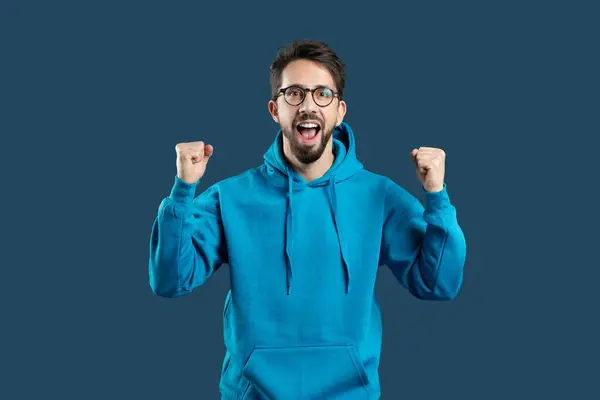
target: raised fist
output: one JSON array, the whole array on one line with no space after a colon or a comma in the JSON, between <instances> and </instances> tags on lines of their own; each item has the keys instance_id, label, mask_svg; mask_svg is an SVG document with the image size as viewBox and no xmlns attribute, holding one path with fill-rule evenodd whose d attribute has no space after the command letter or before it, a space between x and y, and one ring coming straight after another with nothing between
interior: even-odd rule
<instances>
[{"instance_id":1,"label":"raised fist","mask_svg":"<svg viewBox=\"0 0 600 400\"><path fill-rule=\"evenodd\" d=\"M177 157L177 177L183 181L194 185L204 174L206 170L206 166L214 150L212 145L206 145L201 141L197 142L179 143L175 146Z\"/></svg>"}]
</instances>

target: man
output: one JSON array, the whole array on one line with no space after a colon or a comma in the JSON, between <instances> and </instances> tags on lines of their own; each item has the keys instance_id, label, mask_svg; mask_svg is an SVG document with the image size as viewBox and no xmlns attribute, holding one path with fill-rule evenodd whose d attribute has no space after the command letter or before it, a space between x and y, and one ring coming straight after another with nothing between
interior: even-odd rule
<instances>
[{"instance_id":1,"label":"man","mask_svg":"<svg viewBox=\"0 0 600 400\"><path fill-rule=\"evenodd\" d=\"M378 266L387 265L404 288L421 300L450 300L456 296L462 283L466 244L444 181L444 150L423 146L410 152L427 201L424 208L417 199L387 177L368 172L356 158L354 132L343 120L347 109L343 97L345 82L344 65L330 48L322 42L302 40L281 49L271 67L272 98L268 104L270 115L281 126L261 165L214 184L195 198L195 190L215 149L204 142L177 143L177 174L171 193L161 203L151 232L149 271L151 288L157 296L172 297L185 295L202 284L225 262L230 266L231 287L224 306L224 336L226 349L219 388L224 399L377 399L381 396L378 373L381 343L381 314L374 292Z\"/></svg>"}]
</instances>

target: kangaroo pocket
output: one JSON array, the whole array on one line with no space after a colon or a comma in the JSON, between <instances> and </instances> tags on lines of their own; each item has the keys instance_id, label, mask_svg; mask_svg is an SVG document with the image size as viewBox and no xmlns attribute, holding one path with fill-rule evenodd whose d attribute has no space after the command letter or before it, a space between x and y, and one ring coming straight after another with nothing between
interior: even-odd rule
<instances>
[{"instance_id":1,"label":"kangaroo pocket","mask_svg":"<svg viewBox=\"0 0 600 400\"><path fill-rule=\"evenodd\" d=\"M356 348L352 345L322 345L320 346L311 346L255 348L251 354L244 368L244 375L256 388L269 398L273 400L304 399L321 399L343 397L342 394L366 394L368 379L364 366L359 357Z\"/></svg>"}]
</instances>

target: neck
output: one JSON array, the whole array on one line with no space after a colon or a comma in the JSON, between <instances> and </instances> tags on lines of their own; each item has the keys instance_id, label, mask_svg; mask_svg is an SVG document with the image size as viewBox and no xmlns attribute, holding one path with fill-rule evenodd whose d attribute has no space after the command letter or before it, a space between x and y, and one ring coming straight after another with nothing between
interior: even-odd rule
<instances>
[{"instance_id":1,"label":"neck","mask_svg":"<svg viewBox=\"0 0 600 400\"><path fill-rule=\"evenodd\" d=\"M310 182L323 176L331 167L335 159L335 156L333 152L332 140L330 140L321 157L316 161L310 164L304 164L298 161L291 151L287 142L284 146L284 154L287 160L296 172L303 177L306 182Z\"/></svg>"}]
</instances>

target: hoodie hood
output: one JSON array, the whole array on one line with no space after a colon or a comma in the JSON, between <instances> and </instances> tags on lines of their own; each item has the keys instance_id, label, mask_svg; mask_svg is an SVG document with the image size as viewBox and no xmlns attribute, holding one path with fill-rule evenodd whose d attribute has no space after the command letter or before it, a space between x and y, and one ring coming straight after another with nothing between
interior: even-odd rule
<instances>
[{"instance_id":1,"label":"hoodie hood","mask_svg":"<svg viewBox=\"0 0 600 400\"><path fill-rule=\"evenodd\" d=\"M283 150L283 133L280 129L272 144L264 155L264 162L268 178L275 186L287 188L287 202L285 224L285 246L287 275L287 295L291 294L293 271L293 260L291 255L294 243L294 190L302 190L306 188L322 186L328 186L327 194L341 253L342 261L346 279L346 293L350 291L351 269L348 263L347 251L344 247L343 233L340 229L338 214L338 200L336 196L336 184L350 178L363 168L363 164L356 158L354 133L347 123L343 122L335 128L332 136L335 159L330 169L321 177L310 182L306 182L286 161Z\"/></svg>"}]
</instances>

